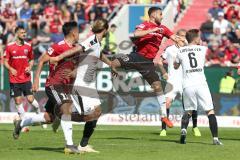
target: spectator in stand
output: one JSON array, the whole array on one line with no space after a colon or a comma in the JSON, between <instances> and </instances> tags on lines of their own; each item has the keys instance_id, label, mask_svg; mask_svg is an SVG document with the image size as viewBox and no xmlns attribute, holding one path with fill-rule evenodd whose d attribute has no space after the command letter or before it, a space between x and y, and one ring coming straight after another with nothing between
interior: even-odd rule
<instances>
[{"instance_id":1,"label":"spectator in stand","mask_svg":"<svg viewBox=\"0 0 240 160\"><path fill-rule=\"evenodd\" d=\"M63 3L62 5L61 3L61 14L63 23L68 22L71 20L71 14L70 10L67 5Z\"/></svg>"},{"instance_id":2,"label":"spectator in stand","mask_svg":"<svg viewBox=\"0 0 240 160\"><path fill-rule=\"evenodd\" d=\"M52 0L50 1L49 1L47 6L45 7L44 12L45 19L51 21L52 18L55 13L56 13L57 9L57 8Z\"/></svg>"},{"instance_id":3,"label":"spectator in stand","mask_svg":"<svg viewBox=\"0 0 240 160\"><path fill-rule=\"evenodd\" d=\"M96 12L93 10L92 9L89 13L89 18L88 22L89 24L93 24L93 23L96 19Z\"/></svg>"},{"instance_id":4,"label":"spectator in stand","mask_svg":"<svg viewBox=\"0 0 240 160\"><path fill-rule=\"evenodd\" d=\"M216 65L220 65L220 56L224 56L224 53L221 52L219 46L220 45L216 42L215 42L210 45L212 46L209 46L206 57L206 66Z\"/></svg>"},{"instance_id":5,"label":"spectator in stand","mask_svg":"<svg viewBox=\"0 0 240 160\"><path fill-rule=\"evenodd\" d=\"M74 20L77 22L80 29L83 29L86 22L85 15L85 4L80 2L77 2L75 6L74 15Z\"/></svg>"},{"instance_id":6,"label":"spectator in stand","mask_svg":"<svg viewBox=\"0 0 240 160\"><path fill-rule=\"evenodd\" d=\"M204 41L208 41L209 39L209 37L212 33L213 35L213 23L211 14L208 13L207 16L207 20L203 23L202 24L200 28L201 32L201 39Z\"/></svg>"},{"instance_id":7,"label":"spectator in stand","mask_svg":"<svg viewBox=\"0 0 240 160\"><path fill-rule=\"evenodd\" d=\"M219 12L218 15L218 19L214 20L213 27L213 29L217 28L221 28L220 29L221 34L225 34L227 31L227 30L229 27L230 26L228 21L225 19L224 18L224 13L223 12Z\"/></svg>"},{"instance_id":8,"label":"spectator in stand","mask_svg":"<svg viewBox=\"0 0 240 160\"><path fill-rule=\"evenodd\" d=\"M231 20L233 16L238 17L238 11L239 13L238 9L240 8L233 5L230 5L228 9L227 10L225 16L226 14L226 18L228 21L232 21Z\"/></svg>"},{"instance_id":9,"label":"spectator in stand","mask_svg":"<svg viewBox=\"0 0 240 160\"><path fill-rule=\"evenodd\" d=\"M225 50L225 57L226 61L227 61L229 62L225 65L229 65L227 66L232 65L229 63L236 63L234 59L239 59L236 57L240 57L240 53L239 51L233 43L229 43L231 44L227 46Z\"/></svg>"},{"instance_id":10,"label":"spectator in stand","mask_svg":"<svg viewBox=\"0 0 240 160\"><path fill-rule=\"evenodd\" d=\"M29 5L29 2L25 1L23 7L20 11L20 19L18 20L19 24L19 25L24 26L24 28L28 29L30 20L32 16L32 10Z\"/></svg>"},{"instance_id":11,"label":"spectator in stand","mask_svg":"<svg viewBox=\"0 0 240 160\"><path fill-rule=\"evenodd\" d=\"M208 39L209 44L210 48L212 43L218 43L216 44L221 45L222 41L222 36L220 30L220 28L214 28L213 32L214 33L210 35Z\"/></svg>"},{"instance_id":12,"label":"spectator in stand","mask_svg":"<svg viewBox=\"0 0 240 160\"><path fill-rule=\"evenodd\" d=\"M63 24L61 17L61 16L60 12L59 12L55 11L57 12L53 15L53 19L49 24L51 36L51 41L54 43L56 43L62 40L63 40L63 34L61 32L61 28Z\"/></svg>"},{"instance_id":13,"label":"spectator in stand","mask_svg":"<svg viewBox=\"0 0 240 160\"><path fill-rule=\"evenodd\" d=\"M219 12L223 12L223 9L219 7L218 1L216 0L214 0L213 3L213 7L208 10L208 14L209 12L213 18L216 19L218 18L218 14Z\"/></svg>"}]
</instances>

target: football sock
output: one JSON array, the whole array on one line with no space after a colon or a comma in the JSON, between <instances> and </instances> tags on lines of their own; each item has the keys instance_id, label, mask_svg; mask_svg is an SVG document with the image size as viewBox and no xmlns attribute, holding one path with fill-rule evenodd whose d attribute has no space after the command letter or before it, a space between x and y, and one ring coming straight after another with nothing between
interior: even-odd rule
<instances>
[{"instance_id":1,"label":"football sock","mask_svg":"<svg viewBox=\"0 0 240 160\"><path fill-rule=\"evenodd\" d=\"M166 131L166 123L162 121L162 130L165 129ZM167 117L169 117L169 115L170 109L168 107L167 112Z\"/></svg>"},{"instance_id":2,"label":"football sock","mask_svg":"<svg viewBox=\"0 0 240 160\"><path fill-rule=\"evenodd\" d=\"M181 129L187 129L189 122L189 118L190 120L191 115L187 113L184 113L184 114L181 121Z\"/></svg>"},{"instance_id":3,"label":"football sock","mask_svg":"<svg viewBox=\"0 0 240 160\"><path fill-rule=\"evenodd\" d=\"M198 114L197 110L193 110L195 111L192 111L192 118L193 128L197 127L197 120Z\"/></svg>"},{"instance_id":4,"label":"football sock","mask_svg":"<svg viewBox=\"0 0 240 160\"><path fill-rule=\"evenodd\" d=\"M16 104L17 111L21 119L22 118L23 118L25 114L25 111L22 103L20 104Z\"/></svg>"},{"instance_id":5,"label":"football sock","mask_svg":"<svg viewBox=\"0 0 240 160\"><path fill-rule=\"evenodd\" d=\"M39 104L36 100L35 98L32 103L31 102L32 106L33 106L37 109L41 110L40 109L40 108Z\"/></svg>"},{"instance_id":6,"label":"football sock","mask_svg":"<svg viewBox=\"0 0 240 160\"><path fill-rule=\"evenodd\" d=\"M167 117L166 108L166 98L164 94L162 95L158 95L157 97L158 103L159 101L160 109L161 117Z\"/></svg>"},{"instance_id":7,"label":"football sock","mask_svg":"<svg viewBox=\"0 0 240 160\"><path fill-rule=\"evenodd\" d=\"M218 127L217 120L215 114L211 114L209 115L208 116L209 122L209 126L213 137L218 137Z\"/></svg>"},{"instance_id":8,"label":"football sock","mask_svg":"<svg viewBox=\"0 0 240 160\"><path fill-rule=\"evenodd\" d=\"M72 134L72 128L71 115L63 114L61 117L61 125L64 135L66 143L66 145L73 145Z\"/></svg>"},{"instance_id":9,"label":"football sock","mask_svg":"<svg viewBox=\"0 0 240 160\"><path fill-rule=\"evenodd\" d=\"M82 140L81 140L80 144L83 148L84 147L89 144L88 143L88 142L90 138L93 133L97 123L97 120L93 120L95 121L90 121L85 123L83 134Z\"/></svg>"},{"instance_id":10,"label":"football sock","mask_svg":"<svg viewBox=\"0 0 240 160\"><path fill-rule=\"evenodd\" d=\"M23 119L20 125L22 127L28 126L38 123L40 123L38 124L46 122L45 118L44 117L44 113L40 113L35 115L31 117L29 117L23 118Z\"/></svg>"}]
</instances>

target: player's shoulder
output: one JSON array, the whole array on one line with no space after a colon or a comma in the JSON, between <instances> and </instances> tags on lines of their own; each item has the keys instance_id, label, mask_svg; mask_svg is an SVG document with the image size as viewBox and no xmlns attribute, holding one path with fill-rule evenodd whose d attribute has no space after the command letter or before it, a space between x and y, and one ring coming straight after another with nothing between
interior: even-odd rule
<instances>
[{"instance_id":1,"label":"player's shoulder","mask_svg":"<svg viewBox=\"0 0 240 160\"><path fill-rule=\"evenodd\" d=\"M146 27L150 26L150 23L147 21L145 21L135 27L138 29L144 29Z\"/></svg>"},{"instance_id":2,"label":"player's shoulder","mask_svg":"<svg viewBox=\"0 0 240 160\"><path fill-rule=\"evenodd\" d=\"M61 41L60 41L51 45L51 48L56 49L58 49L64 46L65 46L66 42L63 40Z\"/></svg>"},{"instance_id":3,"label":"player's shoulder","mask_svg":"<svg viewBox=\"0 0 240 160\"><path fill-rule=\"evenodd\" d=\"M5 46L9 47L13 46L17 43L14 41L12 42L10 42Z\"/></svg>"},{"instance_id":4,"label":"player's shoulder","mask_svg":"<svg viewBox=\"0 0 240 160\"><path fill-rule=\"evenodd\" d=\"M166 50L167 51L175 51L179 49L179 48L176 47L176 45L171 45L167 47Z\"/></svg>"},{"instance_id":5,"label":"player's shoulder","mask_svg":"<svg viewBox=\"0 0 240 160\"><path fill-rule=\"evenodd\" d=\"M29 43L25 41L24 40L24 45L28 46L29 47L33 46L30 44L32 43Z\"/></svg>"}]
</instances>

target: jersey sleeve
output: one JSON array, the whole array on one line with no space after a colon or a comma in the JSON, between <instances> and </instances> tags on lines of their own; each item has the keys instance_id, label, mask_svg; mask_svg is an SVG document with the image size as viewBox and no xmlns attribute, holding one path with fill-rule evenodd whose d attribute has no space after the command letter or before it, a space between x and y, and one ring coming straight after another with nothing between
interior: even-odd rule
<instances>
[{"instance_id":1,"label":"jersey sleeve","mask_svg":"<svg viewBox=\"0 0 240 160\"><path fill-rule=\"evenodd\" d=\"M142 30L144 30L146 26L144 23L140 23L142 24L137 25L135 29Z\"/></svg>"},{"instance_id":2,"label":"jersey sleeve","mask_svg":"<svg viewBox=\"0 0 240 160\"><path fill-rule=\"evenodd\" d=\"M53 44L52 46L48 48L47 53L50 57L51 56L55 54L54 53L56 50L55 46Z\"/></svg>"},{"instance_id":3,"label":"jersey sleeve","mask_svg":"<svg viewBox=\"0 0 240 160\"><path fill-rule=\"evenodd\" d=\"M28 56L29 60L33 60L34 58L32 45L31 47L30 45L29 52Z\"/></svg>"},{"instance_id":4,"label":"jersey sleeve","mask_svg":"<svg viewBox=\"0 0 240 160\"><path fill-rule=\"evenodd\" d=\"M83 49L84 53L85 52L92 48L94 45L98 43L95 35L91 36L84 41L79 44L83 47Z\"/></svg>"},{"instance_id":5,"label":"jersey sleeve","mask_svg":"<svg viewBox=\"0 0 240 160\"><path fill-rule=\"evenodd\" d=\"M10 55L9 46L7 46L5 50L3 55L4 59L8 59L9 60L10 59Z\"/></svg>"},{"instance_id":6,"label":"jersey sleeve","mask_svg":"<svg viewBox=\"0 0 240 160\"><path fill-rule=\"evenodd\" d=\"M163 26L164 30L163 31L163 35L168 38L169 38L174 34L170 29L165 26Z\"/></svg>"}]
</instances>

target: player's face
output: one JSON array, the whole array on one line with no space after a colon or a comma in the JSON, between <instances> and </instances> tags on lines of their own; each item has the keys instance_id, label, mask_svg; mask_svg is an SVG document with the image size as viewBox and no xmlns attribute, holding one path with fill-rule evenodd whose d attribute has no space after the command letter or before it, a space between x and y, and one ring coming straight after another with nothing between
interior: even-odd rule
<instances>
[{"instance_id":1,"label":"player's face","mask_svg":"<svg viewBox=\"0 0 240 160\"><path fill-rule=\"evenodd\" d=\"M198 36L195 40L195 43L198 45L202 44L201 43L200 32Z\"/></svg>"},{"instance_id":2,"label":"player's face","mask_svg":"<svg viewBox=\"0 0 240 160\"><path fill-rule=\"evenodd\" d=\"M186 32L182 31L177 35L181 37L181 38L185 38L186 36Z\"/></svg>"},{"instance_id":3,"label":"player's face","mask_svg":"<svg viewBox=\"0 0 240 160\"><path fill-rule=\"evenodd\" d=\"M158 24L161 24L162 19L163 19L162 15L162 11L158 10L154 13L155 22Z\"/></svg>"},{"instance_id":4,"label":"player's face","mask_svg":"<svg viewBox=\"0 0 240 160\"><path fill-rule=\"evenodd\" d=\"M23 29L19 29L21 30L18 30L17 34L17 38L21 40L24 40L26 37L26 31Z\"/></svg>"}]
</instances>

